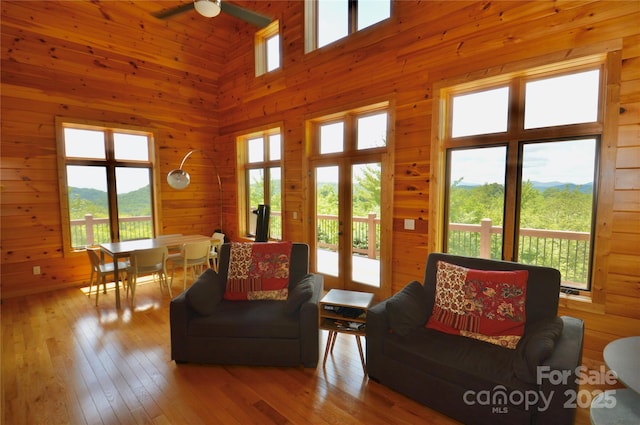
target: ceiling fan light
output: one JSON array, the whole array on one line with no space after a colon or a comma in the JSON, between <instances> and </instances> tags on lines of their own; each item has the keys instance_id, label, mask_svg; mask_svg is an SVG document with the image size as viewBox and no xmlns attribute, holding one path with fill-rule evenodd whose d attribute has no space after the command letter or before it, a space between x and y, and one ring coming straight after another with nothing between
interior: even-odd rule
<instances>
[{"instance_id":1,"label":"ceiling fan light","mask_svg":"<svg viewBox=\"0 0 640 425\"><path fill-rule=\"evenodd\" d=\"M195 10L201 15L209 18L217 16L221 11L220 0L195 0L194 3Z\"/></svg>"}]
</instances>

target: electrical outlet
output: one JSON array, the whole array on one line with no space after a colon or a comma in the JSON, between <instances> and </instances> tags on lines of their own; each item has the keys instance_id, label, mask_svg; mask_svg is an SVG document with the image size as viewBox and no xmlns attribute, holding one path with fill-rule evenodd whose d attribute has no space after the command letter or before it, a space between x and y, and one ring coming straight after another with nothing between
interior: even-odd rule
<instances>
[{"instance_id":1,"label":"electrical outlet","mask_svg":"<svg viewBox=\"0 0 640 425\"><path fill-rule=\"evenodd\" d=\"M33 266L33 275L39 275L41 272L40 266Z\"/></svg>"},{"instance_id":2,"label":"electrical outlet","mask_svg":"<svg viewBox=\"0 0 640 425\"><path fill-rule=\"evenodd\" d=\"M413 219L405 219L404 222L404 229L407 230L415 230L415 220Z\"/></svg>"},{"instance_id":3,"label":"electrical outlet","mask_svg":"<svg viewBox=\"0 0 640 425\"><path fill-rule=\"evenodd\" d=\"M293 219L296 220L298 219L298 213L299 212L295 211L293 213Z\"/></svg>"}]
</instances>

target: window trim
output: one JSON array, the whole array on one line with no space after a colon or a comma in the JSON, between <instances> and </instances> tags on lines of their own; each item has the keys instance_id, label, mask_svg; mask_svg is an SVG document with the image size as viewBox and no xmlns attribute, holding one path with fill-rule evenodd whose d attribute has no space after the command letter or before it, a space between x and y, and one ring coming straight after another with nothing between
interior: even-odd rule
<instances>
[{"instance_id":1,"label":"window trim","mask_svg":"<svg viewBox=\"0 0 640 425\"><path fill-rule=\"evenodd\" d=\"M264 28L260 29L255 35L255 76L257 77L266 74L272 73L282 69L283 65L282 44L281 36L278 45L280 54L278 67L277 67L270 71L268 69L268 49L267 44L268 40L277 35L280 36L279 20L275 20Z\"/></svg>"},{"instance_id":2,"label":"window trim","mask_svg":"<svg viewBox=\"0 0 640 425\"><path fill-rule=\"evenodd\" d=\"M236 136L237 158L238 200L238 231L242 238L252 239L256 236L249 230L249 217L248 213L249 195L247 184L249 170L259 169L264 171L263 177L266 182L270 175L269 169L275 167L279 167L281 171L281 202L282 226L282 238L284 239L285 231L284 208L286 195L284 189L285 174L284 161L284 148L285 144L283 126L281 123L261 127ZM259 162L248 163L248 139L263 138L263 150L267 160ZM275 133L280 135L280 160L272 160L268 157L269 153L267 138ZM269 191L265 186L265 197L269 196ZM275 239L269 236L269 239Z\"/></svg>"},{"instance_id":3,"label":"window trim","mask_svg":"<svg viewBox=\"0 0 640 425\"><path fill-rule=\"evenodd\" d=\"M591 267L591 291L574 295L560 294L566 306L600 313L604 311L605 291L608 263L607 253L610 242L611 229L607 222L611 221L614 190L614 175L609 171L615 168L615 150L617 138L622 40L615 40L605 45L600 44L588 47L579 52L566 50L505 65L495 69L483 69L464 75L437 82L433 86L434 97L431 134L431 162L429 195L430 199L428 237L429 251L442 251L445 231L443 224L445 215L446 150L445 145L447 126L441 124L449 121L450 112L446 108L448 102L446 98L452 86L462 90L474 87L495 85L512 79L516 76L525 76L530 80L552 74L560 75L562 71L566 72L598 63L603 73L601 80L602 100L598 114L598 122L592 125L597 131L586 129L583 134L571 133L573 137L600 134L599 169L596 178L597 190L594 194L596 205L596 215L594 220L593 251L593 261ZM531 129L525 131L527 137L521 141L553 137L547 130Z\"/></svg>"},{"instance_id":4,"label":"window trim","mask_svg":"<svg viewBox=\"0 0 640 425\"><path fill-rule=\"evenodd\" d=\"M155 142L155 137L153 129L117 123L56 116L55 119L58 178L63 246L63 256L67 256L82 252L86 249L74 249L72 245L68 191L66 169L68 162L65 154L65 147L64 128L74 128L114 133L124 133L148 136L149 144L149 161L124 160L116 162L118 167L137 166L144 164L150 164L152 180L151 185L151 202L154 234L158 234L162 223L161 210L161 199L159 186L160 176L158 154ZM83 163L95 163L95 160L80 160L71 161L79 166ZM107 167L111 166L115 167L114 162L108 159L101 160ZM113 227L113 222L117 223L117 217L110 217Z\"/></svg>"}]
</instances>

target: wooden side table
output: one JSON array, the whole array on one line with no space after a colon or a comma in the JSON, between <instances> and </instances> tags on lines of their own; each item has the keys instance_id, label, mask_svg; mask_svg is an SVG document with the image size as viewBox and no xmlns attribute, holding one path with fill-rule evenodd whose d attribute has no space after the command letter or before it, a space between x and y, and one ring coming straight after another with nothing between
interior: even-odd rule
<instances>
[{"instance_id":1,"label":"wooden side table","mask_svg":"<svg viewBox=\"0 0 640 425\"><path fill-rule=\"evenodd\" d=\"M351 334L355 336L359 352L364 373L366 374L366 366L360 337L365 335L366 317L366 313L373 300L373 294L354 291L336 289L332 289L319 301L319 328L328 331L328 335L323 362L323 367L325 366L328 354L333 351L337 334L340 333Z\"/></svg>"}]
</instances>

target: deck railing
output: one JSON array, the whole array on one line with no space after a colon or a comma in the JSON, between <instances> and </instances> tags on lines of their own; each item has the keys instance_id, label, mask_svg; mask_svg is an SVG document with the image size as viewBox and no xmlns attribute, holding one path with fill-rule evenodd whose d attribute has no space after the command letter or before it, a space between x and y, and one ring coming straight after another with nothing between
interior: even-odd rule
<instances>
[{"instance_id":1,"label":"deck railing","mask_svg":"<svg viewBox=\"0 0 640 425\"><path fill-rule=\"evenodd\" d=\"M539 229L521 228L519 232L518 247L518 261L525 264L552 267L560 270L564 285L587 289L588 281L590 253L590 234L586 232L577 232ZM449 224L448 252L453 254L500 260L502 251L502 226L492 226L492 221L484 218L479 225L453 223Z\"/></svg>"},{"instance_id":2,"label":"deck railing","mask_svg":"<svg viewBox=\"0 0 640 425\"><path fill-rule=\"evenodd\" d=\"M364 217L353 217L352 226L352 232L353 252L367 257L373 259L378 259L380 255L380 220L375 213L371 213ZM339 224L337 215L318 214L317 217L317 233L318 247L334 251L338 249Z\"/></svg>"},{"instance_id":3,"label":"deck railing","mask_svg":"<svg viewBox=\"0 0 640 425\"><path fill-rule=\"evenodd\" d=\"M577 232L522 228L519 233L518 248L518 260L525 264L553 267L561 271L563 284L580 288L587 288L588 283L590 252L590 234L586 232ZM467 224L451 223L449 227L448 252L453 254L485 258L500 259L502 251L502 226L492 226L491 220L485 219L479 224ZM377 260L380 254L380 219L374 214L370 214L366 217L353 217L352 228L353 252ZM109 220L105 218L96 218L89 214L82 220L71 220L72 243L74 247L83 247L110 241ZM339 228L337 215L319 214L317 220L318 248L336 251L338 247L338 238ZM151 216L120 218L120 234L122 240L153 237ZM272 215L272 233L282 234L281 214L275 211Z\"/></svg>"},{"instance_id":4,"label":"deck railing","mask_svg":"<svg viewBox=\"0 0 640 425\"><path fill-rule=\"evenodd\" d=\"M86 214L83 219L79 219L71 220L71 230L72 246L75 248L81 248L111 241L109 222L109 218L96 218L91 214ZM151 216L138 216L134 217L123 217L119 219L120 233L120 240L126 240L149 238L153 237L153 225ZM278 239L282 238L282 217L279 211L271 211L270 227L271 237Z\"/></svg>"},{"instance_id":5,"label":"deck railing","mask_svg":"<svg viewBox=\"0 0 640 425\"><path fill-rule=\"evenodd\" d=\"M86 214L83 219L71 220L71 232L72 246L75 248L81 248L111 241L109 218L96 218L91 214ZM120 217L119 224L120 240L127 240L149 238L153 237L153 225L151 216L138 216L134 217Z\"/></svg>"}]
</instances>

